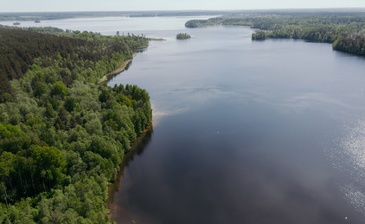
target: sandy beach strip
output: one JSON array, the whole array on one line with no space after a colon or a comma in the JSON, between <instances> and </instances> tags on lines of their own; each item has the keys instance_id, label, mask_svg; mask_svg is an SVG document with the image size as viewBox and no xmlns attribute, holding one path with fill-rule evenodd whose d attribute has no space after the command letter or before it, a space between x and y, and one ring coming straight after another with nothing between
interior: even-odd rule
<instances>
[{"instance_id":1,"label":"sandy beach strip","mask_svg":"<svg viewBox=\"0 0 365 224\"><path fill-rule=\"evenodd\" d=\"M114 76L124 71L129 64L132 60L133 59L129 59L125 61L117 68L117 69L103 76L99 81L99 83L101 83L107 81Z\"/></svg>"}]
</instances>

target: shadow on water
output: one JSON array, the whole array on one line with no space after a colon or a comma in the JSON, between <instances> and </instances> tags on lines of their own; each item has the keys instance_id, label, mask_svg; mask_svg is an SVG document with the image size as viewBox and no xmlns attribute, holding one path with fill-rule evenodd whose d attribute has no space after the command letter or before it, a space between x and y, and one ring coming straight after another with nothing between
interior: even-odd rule
<instances>
[{"instance_id":1,"label":"shadow on water","mask_svg":"<svg viewBox=\"0 0 365 224\"><path fill-rule=\"evenodd\" d=\"M139 156L143 154L144 150L151 140L153 132L153 126L151 125L147 127L147 128L144 132L140 137L136 139L128 153L125 154L122 165L121 166L121 171L123 171L125 167L127 167L131 161L133 161L135 156L137 155Z\"/></svg>"},{"instance_id":2,"label":"shadow on water","mask_svg":"<svg viewBox=\"0 0 365 224\"><path fill-rule=\"evenodd\" d=\"M120 170L115 181L114 182L109 188L108 193L107 206L110 211L110 218L112 221L116 221L115 219L118 214L118 211L121 210L121 205L116 200L115 202L115 197L118 193L121 187L121 181L123 180L125 168L134 160L135 156L140 156L143 154L144 150L150 142L152 138L153 132L153 127L151 123L141 135L142 136L138 137L132 145L131 149L125 154L121 165L120 166Z\"/></svg>"}]
</instances>

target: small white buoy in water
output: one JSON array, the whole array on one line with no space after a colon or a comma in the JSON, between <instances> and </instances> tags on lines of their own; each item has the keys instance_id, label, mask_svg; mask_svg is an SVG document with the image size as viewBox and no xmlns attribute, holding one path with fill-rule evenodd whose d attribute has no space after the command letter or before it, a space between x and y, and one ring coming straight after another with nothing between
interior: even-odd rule
<instances>
[{"instance_id":1,"label":"small white buoy in water","mask_svg":"<svg viewBox=\"0 0 365 224\"><path fill-rule=\"evenodd\" d=\"M349 219L347 218L349 217L345 217L345 220Z\"/></svg>"}]
</instances>

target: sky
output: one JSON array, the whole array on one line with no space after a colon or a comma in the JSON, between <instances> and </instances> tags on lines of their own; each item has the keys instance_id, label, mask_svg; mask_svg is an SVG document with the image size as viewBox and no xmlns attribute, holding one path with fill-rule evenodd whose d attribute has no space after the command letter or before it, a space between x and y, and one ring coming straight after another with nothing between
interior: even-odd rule
<instances>
[{"instance_id":1,"label":"sky","mask_svg":"<svg viewBox=\"0 0 365 224\"><path fill-rule=\"evenodd\" d=\"M234 10L257 9L273 9L320 8L365 8L365 0L288 0L0 0L0 12L42 12L65 11L137 11L160 10Z\"/></svg>"}]
</instances>

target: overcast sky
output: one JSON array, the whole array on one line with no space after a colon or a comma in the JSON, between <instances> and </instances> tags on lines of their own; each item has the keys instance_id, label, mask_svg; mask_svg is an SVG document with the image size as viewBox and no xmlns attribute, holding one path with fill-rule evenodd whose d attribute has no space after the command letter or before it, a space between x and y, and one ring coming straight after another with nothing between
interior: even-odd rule
<instances>
[{"instance_id":1,"label":"overcast sky","mask_svg":"<svg viewBox=\"0 0 365 224\"><path fill-rule=\"evenodd\" d=\"M360 7L365 8L365 0L288 0L0 0L0 12L32 12L55 11L122 11L157 10L226 10L257 9L270 9L293 8L353 8Z\"/></svg>"}]
</instances>

